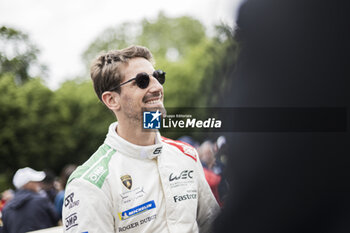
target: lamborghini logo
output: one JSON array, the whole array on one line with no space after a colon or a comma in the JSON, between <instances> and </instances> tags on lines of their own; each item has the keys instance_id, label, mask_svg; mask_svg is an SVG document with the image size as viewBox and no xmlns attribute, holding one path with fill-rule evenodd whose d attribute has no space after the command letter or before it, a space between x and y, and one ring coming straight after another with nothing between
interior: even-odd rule
<instances>
[{"instance_id":1,"label":"lamborghini logo","mask_svg":"<svg viewBox=\"0 0 350 233\"><path fill-rule=\"evenodd\" d=\"M124 185L124 186L130 190L132 186L132 179L130 175L125 175L119 178L121 179L121 180Z\"/></svg>"}]
</instances>

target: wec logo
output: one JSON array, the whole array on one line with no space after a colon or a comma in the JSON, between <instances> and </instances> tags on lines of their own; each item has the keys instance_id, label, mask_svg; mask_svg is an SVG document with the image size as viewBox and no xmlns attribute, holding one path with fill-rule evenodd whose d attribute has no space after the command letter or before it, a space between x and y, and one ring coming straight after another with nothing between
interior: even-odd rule
<instances>
[{"instance_id":1,"label":"wec logo","mask_svg":"<svg viewBox=\"0 0 350 233\"><path fill-rule=\"evenodd\" d=\"M193 174L193 170L186 170L182 171L179 175L176 176L175 174L174 176L172 172L169 177L169 181L172 181L181 179L185 179L189 178L192 179L193 177L192 172Z\"/></svg>"}]
</instances>

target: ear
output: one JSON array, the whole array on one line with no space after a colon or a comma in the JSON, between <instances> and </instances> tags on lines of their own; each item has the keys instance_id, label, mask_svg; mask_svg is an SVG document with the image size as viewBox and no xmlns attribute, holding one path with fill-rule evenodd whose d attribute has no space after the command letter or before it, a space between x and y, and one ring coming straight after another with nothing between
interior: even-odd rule
<instances>
[{"instance_id":1,"label":"ear","mask_svg":"<svg viewBox=\"0 0 350 233\"><path fill-rule=\"evenodd\" d=\"M120 95L118 93L114 92L107 91L103 93L101 97L104 103L109 109L113 111L115 110L119 110L120 108Z\"/></svg>"}]
</instances>

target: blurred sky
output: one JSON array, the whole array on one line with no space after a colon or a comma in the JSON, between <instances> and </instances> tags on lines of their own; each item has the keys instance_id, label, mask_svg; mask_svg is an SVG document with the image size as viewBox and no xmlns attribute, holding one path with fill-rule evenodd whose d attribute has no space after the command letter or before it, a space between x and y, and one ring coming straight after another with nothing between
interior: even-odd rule
<instances>
[{"instance_id":1,"label":"blurred sky","mask_svg":"<svg viewBox=\"0 0 350 233\"><path fill-rule=\"evenodd\" d=\"M145 17L150 19L155 18L160 10L164 11L167 16L175 17L185 15L190 15L201 21L209 30L213 28L213 25L222 22L234 27L234 22L237 15L238 8L243 0L178 0L174 1L166 0L150 0L146 1L136 0L46 0L0 0L0 26L6 26L13 27L29 34L30 38L41 50L40 61L47 65L49 69L46 84L52 89L58 88L60 83L67 79L84 73L84 68L81 61L81 55L90 43L106 28L112 26L128 21L136 22Z\"/></svg>"}]
</instances>

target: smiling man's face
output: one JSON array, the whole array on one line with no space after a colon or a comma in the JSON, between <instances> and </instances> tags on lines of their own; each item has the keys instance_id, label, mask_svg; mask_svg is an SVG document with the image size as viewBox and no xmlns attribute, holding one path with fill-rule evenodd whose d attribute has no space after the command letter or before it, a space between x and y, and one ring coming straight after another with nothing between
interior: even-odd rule
<instances>
[{"instance_id":1,"label":"smiling man's face","mask_svg":"<svg viewBox=\"0 0 350 233\"><path fill-rule=\"evenodd\" d=\"M135 81L126 84L121 87L120 100L120 108L119 112L131 120L141 121L142 116L141 109L147 110L164 109L163 100L163 87L156 78L152 76L154 69L153 65L147 60L144 58L137 57L129 60L128 63L123 64L122 71L124 77L121 83L125 82L133 78L135 78L138 73L144 72L150 75L150 80L149 85L144 90L137 86Z\"/></svg>"}]
</instances>

